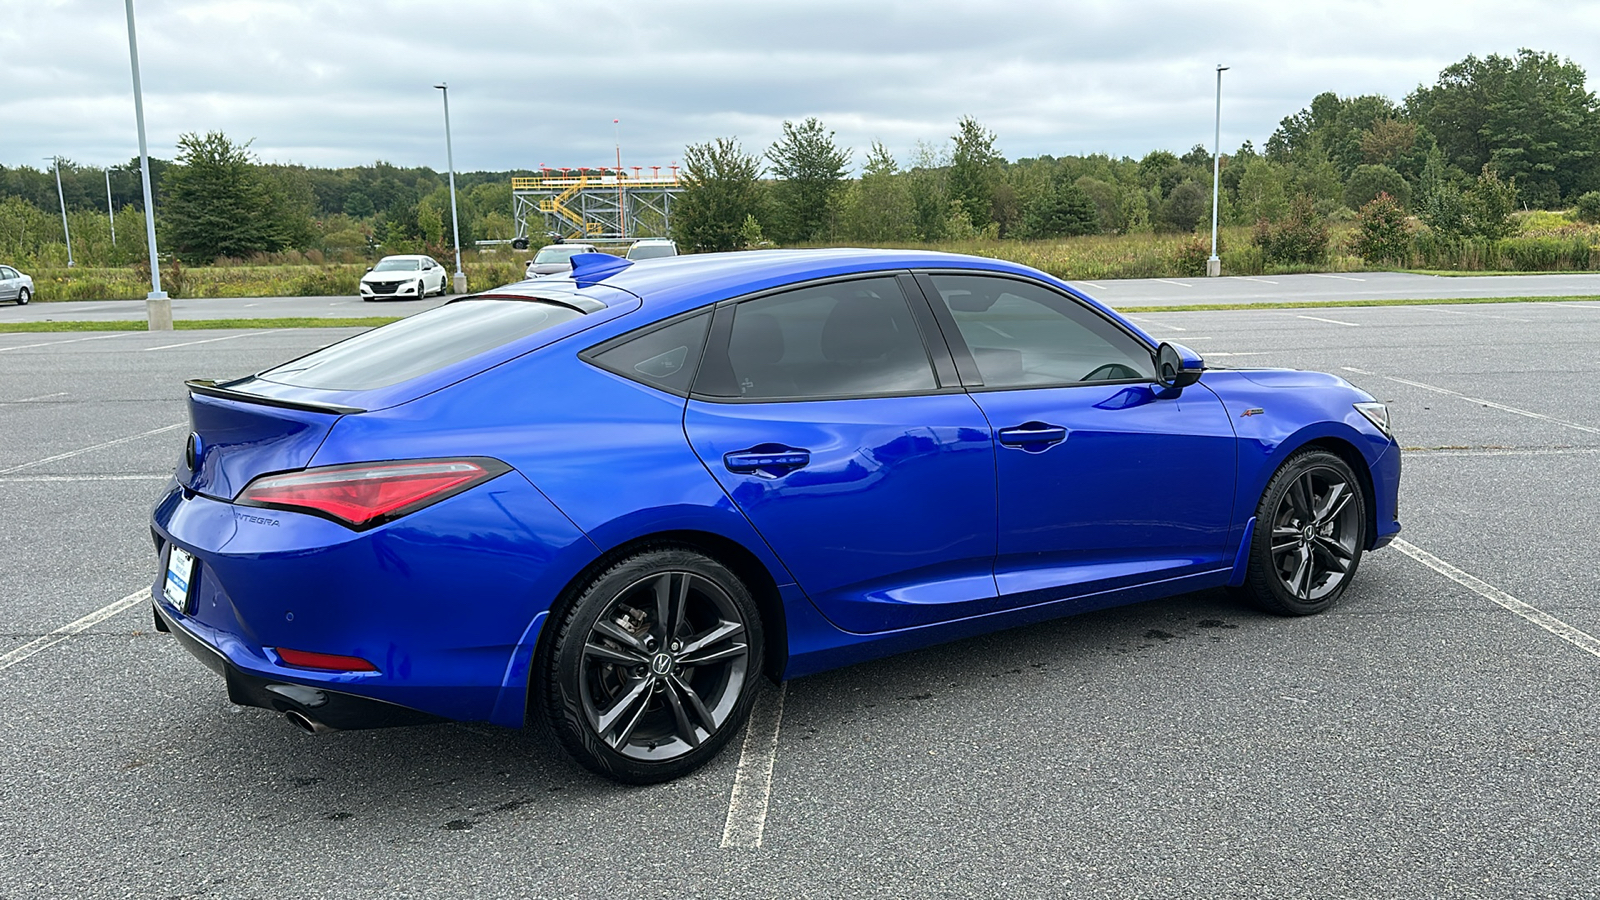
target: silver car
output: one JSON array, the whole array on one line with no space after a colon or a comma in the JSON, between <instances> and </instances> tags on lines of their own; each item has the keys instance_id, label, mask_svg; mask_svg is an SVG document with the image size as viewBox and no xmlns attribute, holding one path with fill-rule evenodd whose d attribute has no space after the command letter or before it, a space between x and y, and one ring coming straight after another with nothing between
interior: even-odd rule
<instances>
[{"instance_id":1,"label":"silver car","mask_svg":"<svg viewBox=\"0 0 1600 900\"><path fill-rule=\"evenodd\" d=\"M571 257L578 254L599 252L594 245L583 243L557 243L540 248L533 259L527 263L524 276L528 278L570 271L572 267Z\"/></svg>"},{"instance_id":2,"label":"silver car","mask_svg":"<svg viewBox=\"0 0 1600 900\"><path fill-rule=\"evenodd\" d=\"M9 266L0 265L0 302L11 301L19 305L25 305L29 303L34 292L34 284L32 278Z\"/></svg>"}]
</instances>

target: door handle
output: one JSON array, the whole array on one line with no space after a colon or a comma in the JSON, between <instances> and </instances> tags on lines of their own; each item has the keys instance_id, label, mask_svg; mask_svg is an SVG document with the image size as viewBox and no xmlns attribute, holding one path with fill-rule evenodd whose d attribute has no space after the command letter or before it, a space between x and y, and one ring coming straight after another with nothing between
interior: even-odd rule
<instances>
[{"instance_id":1,"label":"door handle","mask_svg":"<svg viewBox=\"0 0 1600 900\"><path fill-rule=\"evenodd\" d=\"M1065 440L1069 432L1065 427L1034 421L1022 425L1000 430L997 434L998 440L1005 445L1020 448L1027 452L1042 452L1050 447Z\"/></svg>"},{"instance_id":2,"label":"door handle","mask_svg":"<svg viewBox=\"0 0 1600 900\"><path fill-rule=\"evenodd\" d=\"M810 464L810 454L807 450L779 444L762 444L755 447L725 454L724 465L731 472L738 474L752 474L765 478L777 478Z\"/></svg>"}]
</instances>

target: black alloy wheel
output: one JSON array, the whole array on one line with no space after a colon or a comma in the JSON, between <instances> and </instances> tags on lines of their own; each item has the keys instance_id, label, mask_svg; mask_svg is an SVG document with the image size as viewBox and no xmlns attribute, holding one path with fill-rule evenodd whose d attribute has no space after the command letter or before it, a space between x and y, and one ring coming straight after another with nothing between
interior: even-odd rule
<instances>
[{"instance_id":1,"label":"black alloy wheel","mask_svg":"<svg viewBox=\"0 0 1600 900\"><path fill-rule=\"evenodd\" d=\"M30 302L31 296L30 291L26 288L21 288L17 298L17 305L26 305Z\"/></svg>"},{"instance_id":2,"label":"black alloy wheel","mask_svg":"<svg viewBox=\"0 0 1600 900\"><path fill-rule=\"evenodd\" d=\"M662 548L639 553L603 571L564 611L543 668L544 710L563 746L586 768L620 781L639 784L660 782L685 775L712 759L748 716L762 662L762 626L755 602L741 581L721 563L687 549Z\"/></svg>"},{"instance_id":3,"label":"black alloy wheel","mask_svg":"<svg viewBox=\"0 0 1600 900\"><path fill-rule=\"evenodd\" d=\"M1343 459L1328 451L1310 450L1292 456L1271 479L1259 505L1244 590L1247 599L1263 610L1284 615L1311 615L1331 607L1347 588L1356 571L1366 542L1367 517L1365 496L1355 473Z\"/></svg>"}]
</instances>

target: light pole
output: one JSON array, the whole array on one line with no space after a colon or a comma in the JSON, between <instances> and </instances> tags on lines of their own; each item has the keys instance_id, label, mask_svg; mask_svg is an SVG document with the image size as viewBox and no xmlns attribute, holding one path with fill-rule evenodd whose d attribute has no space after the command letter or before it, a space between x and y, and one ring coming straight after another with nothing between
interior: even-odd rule
<instances>
[{"instance_id":1,"label":"light pole","mask_svg":"<svg viewBox=\"0 0 1600 900\"><path fill-rule=\"evenodd\" d=\"M1211 255L1207 261L1206 277L1217 277L1221 275L1220 259L1218 255L1218 228L1220 153L1220 104L1222 73L1230 68L1218 64L1216 68L1217 83L1216 92L1216 129L1214 139L1212 224Z\"/></svg>"},{"instance_id":2,"label":"light pole","mask_svg":"<svg viewBox=\"0 0 1600 900\"><path fill-rule=\"evenodd\" d=\"M109 176L110 167L106 167L105 173L108 207L108 215L110 223L110 229L111 241L114 248L116 244L116 240L114 218L114 208L112 199L111 186Z\"/></svg>"},{"instance_id":3,"label":"light pole","mask_svg":"<svg viewBox=\"0 0 1600 900\"><path fill-rule=\"evenodd\" d=\"M75 265L72 253L70 234L59 169L59 157L46 157L53 161L58 191L58 200L60 204L62 218L68 256L68 267L71 268Z\"/></svg>"},{"instance_id":4,"label":"light pole","mask_svg":"<svg viewBox=\"0 0 1600 900\"><path fill-rule=\"evenodd\" d=\"M143 109L133 4L133 0L125 0L138 137L148 251L152 290L147 296L147 310L148 330L173 330L170 298L161 288L159 263L154 222L155 212L153 204Z\"/></svg>"},{"instance_id":5,"label":"light pole","mask_svg":"<svg viewBox=\"0 0 1600 900\"><path fill-rule=\"evenodd\" d=\"M433 86L442 91L447 145L447 165L449 173L449 181L452 217L452 228L454 243L456 268L453 280L454 293L463 295L466 291L466 276L462 270L460 249L459 230L453 169L453 152L451 141L448 100L448 83L441 83Z\"/></svg>"}]
</instances>

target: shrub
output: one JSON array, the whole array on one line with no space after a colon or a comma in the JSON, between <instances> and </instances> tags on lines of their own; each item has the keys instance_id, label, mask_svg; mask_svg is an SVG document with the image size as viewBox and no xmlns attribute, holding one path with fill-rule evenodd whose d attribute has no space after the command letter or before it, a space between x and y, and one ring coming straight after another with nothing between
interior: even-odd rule
<instances>
[{"instance_id":1,"label":"shrub","mask_svg":"<svg viewBox=\"0 0 1600 900\"><path fill-rule=\"evenodd\" d=\"M1584 194L1576 199L1576 216L1579 221L1591 224L1600 223L1600 191L1592 191Z\"/></svg>"},{"instance_id":2,"label":"shrub","mask_svg":"<svg viewBox=\"0 0 1600 900\"><path fill-rule=\"evenodd\" d=\"M1267 262L1280 265L1311 264L1321 263L1326 257L1330 238L1326 222L1315 210L1311 196L1301 195L1292 202L1288 216L1282 222L1274 223L1263 220L1257 223L1252 241L1260 247Z\"/></svg>"},{"instance_id":3,"label":"shrub","mask_svg":"<svg viewBox=\"0 0 1600 900\"><path fill-rule=\"evenodd\" d=\"M1406 216L1399 202L1387 193L1380 193L1376 198L1363 205L1359 212L1356 231L1352 235L1351 250L1368 263L1393 263L1404 264L1411 256L1412 240Z\"/></svg>"},{"instance_id":4,"label":"shrub","mask_svg":"<svg viewBox=\"0 0 1600 900\"><path fill-rule=\"evenodd\" d=\"M1363 210L1368 203L1381 195L1387 194L1402 208L1409 207L1411 190L1403 175L1391 167L1384 165L1362 165L1355 169L1345 186L1344 197L1345 204L1352 210Z\"/></svg>"}]
</instances>

